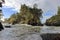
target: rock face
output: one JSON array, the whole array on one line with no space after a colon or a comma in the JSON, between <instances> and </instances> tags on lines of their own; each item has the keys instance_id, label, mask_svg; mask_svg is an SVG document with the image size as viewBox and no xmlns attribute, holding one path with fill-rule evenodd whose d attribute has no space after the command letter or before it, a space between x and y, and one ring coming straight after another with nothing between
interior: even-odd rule
<instances>
[{"instance_id":1,"label":"rock face","mask_svg":"<svg viewBox=\"0 0 60 40\"><path fill-rule=\"evenodd\" d=\"M42 36L41 34L42 40L60 40L60 34L42 34Z\"/></svg>"},{"instance_id":2,"label":"rock face","mask_svg":"<svg viewBox=\"0 0 60 40\"><path fill-rule=\"evenodd\" d=\"M3 28L4 29L2 24L1 23L0 21L0 32Z\"/></svg>"}]
</instances>

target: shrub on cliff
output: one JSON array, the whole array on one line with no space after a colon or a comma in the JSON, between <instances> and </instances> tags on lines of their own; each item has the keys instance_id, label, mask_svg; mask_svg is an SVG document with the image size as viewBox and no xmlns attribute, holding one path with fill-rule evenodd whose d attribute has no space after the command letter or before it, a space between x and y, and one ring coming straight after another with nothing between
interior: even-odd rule
<instances>
[{"instance_id":1,"label":"shrub on cliff","mask_svg":"<svg viewBox=\"0 0 60 40\"><path fill-rule=\"evenodd\" d=\"M52 16L51 18L47 19L45 24L49 26L60 26L60 7L58 7L58 10L57 15Z\"/></svg>"},{"instance_id":2,"label":"shrub on cliff","mask_svg":"<svg viewBox=\"0 0 60 40\"><path fill-rule=\"evenodd\" d=\"M22 5L21 6L20 12L15 15L14 14L10 17L9 22L14 23L26 24L33 25L42 25L41 22L40 18L42 17L42 9L38 9L36 6L36 3L33 7L32 9L31 7L24 5L26 4Z\"/></svg>"}]
</instances>

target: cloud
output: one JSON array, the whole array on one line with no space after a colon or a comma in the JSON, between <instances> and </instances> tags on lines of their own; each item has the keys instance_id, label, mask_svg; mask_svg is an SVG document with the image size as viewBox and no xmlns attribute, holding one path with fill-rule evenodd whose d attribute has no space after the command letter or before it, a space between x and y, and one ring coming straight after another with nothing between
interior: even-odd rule
<instances>
[{"instance_id":1,"label":"cloud","mask_svg":"<svg viewBox=\"0 0 60 40\"><path fill-rule=\"evenodd\" d=\"M47 19L51 17L52 17L52 16L57 14L58 6L60 6L59 3L60 5L60 0L45 0L45 3L43 8L42 8L44 11L42 22L43 20L45 23L46 19Z\"/></svg>"},{"instance_id":2,"label":"cloud","mask_svg":"<svg viewBox=\"0 0 60 40\"><path fill-rule=\"evenodd\" d=\"M25 4L32 7L33 5L33 4L37 3L37 4L42 6L44 4L44 0L11 0L13 1L9 0L5 0L5 5L3 6L8 6L13 7L17 10L19 10L19 9L21 5L21 4Z\"/></svg>"},{"instance_id":3,"label":"cloud","mask_svg":"<svg viewBox=\"0 0 60 40\"><path fill-rule=\"evenodd\" d=\"M15 8L14 10L19 10L20 9L21 4L25 4L29 6L32 7L34 3L35 4L35 3L38 4L38 8L41 8L43 10L43 20L45 21L47 19L53 15L55 15L57 13L57 7L60 6L60 0L5 0L6 2L4 6ZM46 15L46 14L50 14L50 15ZM50 11L50 12L49 11ZM49 13L48 13L49 12Z\"/></svg>"},{"instance_id":4,"label":"cloud","mask_svg":"<svg viewBox=\"0 0 60 40\"><path fill-rule=\"evenodd\" d=\"M25 4L30 6L34 6L32 5L36 3L37 5L38 3L38 7L43 9L44 11L47 10L54 8L56 8L59 4L60 6L60 0L11 0L13 1L9 0L5 0L5 6L8 6L13 7L17 9L19 9L21 5L21 4Z\"/></svg>"}]
</instances>

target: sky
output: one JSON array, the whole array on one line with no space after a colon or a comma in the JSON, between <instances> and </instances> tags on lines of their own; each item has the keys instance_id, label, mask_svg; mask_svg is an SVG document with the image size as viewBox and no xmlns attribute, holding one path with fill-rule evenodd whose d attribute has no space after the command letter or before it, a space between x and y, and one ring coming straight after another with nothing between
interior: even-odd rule
<instances>
[{"instance_id":1,"label":"sky","mask_svg":"<svg viewBox=\"0 0 60 40\"><path fill-rule=\"evenodd\" d=\"M43 15L42 13L43 17L42 20L41 18L43 24L46 20L47 19L51 17L52 17L52 16L57 14L58 6L60 6L60 0L11 0L13 1L9 0L5 0L5 3L4 3L2 8L4 17L7 18L9 18L12 14L17 12L17 10L18 12L22 4L26 4L27 6L34 7L32 6L36 3L38 6L39 9L40 7L43 11Z\"/></svg>"}]
</instances>

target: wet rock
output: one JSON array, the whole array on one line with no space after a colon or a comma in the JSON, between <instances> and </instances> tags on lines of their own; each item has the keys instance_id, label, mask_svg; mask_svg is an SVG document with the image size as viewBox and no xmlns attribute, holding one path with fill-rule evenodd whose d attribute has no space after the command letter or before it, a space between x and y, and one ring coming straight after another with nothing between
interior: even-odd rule
<instances>
[{"instance_id":1,"label":"wet rock","mask_svg":"<svg viewBox=\"0 0 60 40\"><path fill-rule=\"evenodd\" d=\"M0 31L4 29L2 24L1 23L0 21Z\"/></svg>"},{"instance_id":2,"label":"wet rock","mask_svg":"<svg viewBox=\"0 0 60 40\"><path fill-rule=\"evenodd\" d=\"M28 34L23 36L19 39L22 40L41 40L43 39L39 36L41 35L35 34L30 34L28 35Z\"/></svg>"},{"instance_id":3,"label":"wet rock","mask_svg":"<svg viewBox=\"0 0 60 40\"><path fill-rule=\"evenodd\" d=\"M60 40L60 34L55 34L49 33L51 34L42 34L41 36L43 40Z\"/></svg>"},{"instance_id":4,"label":"wet rock","mask_svg":"<svg viewBox=\"0 0 60 40\"><path fill-rule=\"evenodd\" d=\"M4 26L7 28L11 28L11 26Z\"/></svg>"}]
</instances>

